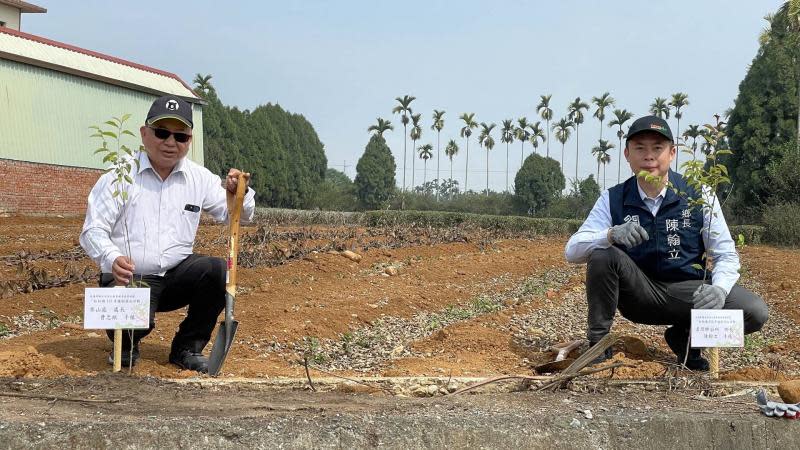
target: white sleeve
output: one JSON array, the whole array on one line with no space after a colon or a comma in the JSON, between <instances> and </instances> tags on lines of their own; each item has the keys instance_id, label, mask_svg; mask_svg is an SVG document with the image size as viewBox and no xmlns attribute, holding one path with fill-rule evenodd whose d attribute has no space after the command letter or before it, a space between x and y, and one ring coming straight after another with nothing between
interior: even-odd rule
<instances>
[{"instance_id":1,"label":"white sleeve","mask_svg":"<svg viewBox=\"0 0 800 450\"><path fill-rule=\"evenodd\" d=\"M592 251L598 248L607 248L612 245L608 238L608 230L612 225L612 221L610 213L609 196L608 190L604 190L598 199L587 218L576 233L572 235L567 244L565 250L565 256L568 262L578 264L587 262L588 258Z\"/></svg>"},{"instance_id":2,"label":"white sleeve","mask_svg":"<svg viewBox=\"0 0 800 450\"><path fill-rule=\"evenodd\" d=\"M712 213L708 214L704 208L704 225L702 235L707 255L713 260L712 284L723 288L728 294L739 279L740 259L725 219L722 212L719 200L715 195L706 192L706 201L713 206Z\"/></svg>"},{"instance_id":3,"label":"white sleeve","mask_svg":"<svg viewBox=\"0 0 800 450\"><path fill-rule=\"evenodd\" d=\"M111 240L112 230L120 215L121 205L119 201L112 196L111 175L103 174L94 186L89 195L86 215L84 225L79 240L81 246L87 254L100 268L102 273L110 273L114 261L117 257L125 255Z\"/></svg>"},{"instance_id":4,"label":"white sleeve","mask_svg":"<svg viewBox=\"0 0 800 450\"><path fill-rule=\"evenodd\" d=\"M228 214L226 189L222 185L222 181L220 177L205 169L202 171L206 194L203 205L203 210L207 212L219 222L227 223L229 219ZM253 220L255 209L255 191L250 187L244 197L242 216L241 214L240 223L247 223Z\"/></svg>"}]
</instances>

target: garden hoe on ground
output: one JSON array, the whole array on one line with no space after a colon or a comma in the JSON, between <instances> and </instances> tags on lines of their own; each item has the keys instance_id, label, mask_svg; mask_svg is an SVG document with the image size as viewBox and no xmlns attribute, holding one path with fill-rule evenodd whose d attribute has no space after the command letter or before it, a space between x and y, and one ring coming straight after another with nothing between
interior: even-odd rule
<instances>
[{"instance_id":1,"label":"garden hoe on ground","mask_svg":"<svg viewBox=\"0 0 800 450\"><path fill-rule=\"evenodd\" d=\"M243 204L243 200L246 189L246 182L244 176L240 174L238 180L237 190L234 197L228 193L228 204L230 235L229 252L227 260L227 270L225 294L225 319L220 324L209 359L208 372L211 376L217 376L231 348L238 325L238 321L234 320L233 313L237 282L237 261L239 246L239 225Z\"/></svg>"}]
</instances>

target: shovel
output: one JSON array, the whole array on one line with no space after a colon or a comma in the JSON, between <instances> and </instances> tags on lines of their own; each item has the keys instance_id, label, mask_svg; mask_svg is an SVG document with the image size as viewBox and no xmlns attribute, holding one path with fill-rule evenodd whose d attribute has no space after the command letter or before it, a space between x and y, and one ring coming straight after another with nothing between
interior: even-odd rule
<instances>
[{"instance_id":1,"label":"shovel","mask_svg":"<svg viewBox=\"0 0 800 450\"><path fill-rule=\"evenodd\" d=\"M227 260L227 266L225 296L225 317L218 330L209 359L208 370L209 375L216 377L219 373L233 342L235 334L238 328L238 321L234 320L233 315L237 281L236 273L239 244L239 225L246 188L246 182L243 174L240 173L235 197L228 193L228 204L230 235L229 253Z\"/></svg>"}]
</instances>

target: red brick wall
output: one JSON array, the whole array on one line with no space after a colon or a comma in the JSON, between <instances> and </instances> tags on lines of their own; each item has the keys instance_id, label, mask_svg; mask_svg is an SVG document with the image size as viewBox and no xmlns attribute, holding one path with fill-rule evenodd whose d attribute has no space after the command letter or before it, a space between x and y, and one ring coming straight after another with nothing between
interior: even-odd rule
<instances>
[{"instance_id":1,"label":"red brick wall","mask_svg":"<svg viewBox=\"0 0 800 450\"><path fill-rule=\"evenodd\" d=\"M100 169L91 169L0 159L0 213L12 213L28 215L80 215L85 214L88 195L92 187L102 173Z\"/></svg>"}]
</instances>

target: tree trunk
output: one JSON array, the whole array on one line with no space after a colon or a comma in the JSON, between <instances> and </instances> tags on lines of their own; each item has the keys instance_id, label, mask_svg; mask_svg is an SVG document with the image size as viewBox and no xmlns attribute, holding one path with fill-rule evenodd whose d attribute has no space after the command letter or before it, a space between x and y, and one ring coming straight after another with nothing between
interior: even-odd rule
<instances>
[{"instance_id":1,"label":"tree trunk","mask_svg":"<svg viewBox=\"0 0 800 450\"><path fill-rule=\"evenodd\" d=\"M486 194L488 197L489 189L489 150L487 147L486 156L486 162L487 166L486 170L487 174L486 181Z\"/></svg>"},{"instance_id":2,"label":"tree trunk","mask_svg":"<svg viewBox=\"0 0 800 450\"><path fill-rule=\"evenodd\" d=\"M549 120L546 121L547 125L547 155L548 159L550 157L549 154L550 146L549 148L550 138L550 131Z\"/></svg>"},{"instance_id":3,"label":"tree trunk","mask_svg":"<svg viewBox=\"0 0 800 450\"><path fill-rule=\"evenodd\" d=\"M507 142L507 155L506 161L507 159L506 176L506 192L508 192L509 186L508 178L509 176L509 143Z\"/></svg>"},{"instance_id":4,"label":"tree trunk","mask_svg":"<svg viewBox=\"0 0 800 450\"><path fill-rule=\"evenodd\" d=\"M427 159L425 159L424 162L424 173L423 188L426 182L427 170Z\"/></svg>"},{"instance_id":5,"label":"tree trunk","mask_svg":"<svg viewBox=\"0 0 800 450\"><path fill-rule=\"evenodd\" d=\"M677 118L677 133L675 138L676 152L675 167L675 171L678 172L679 168L679 162L678 164L679 156L681 150L679 145L677 145L679 141L680 137L680 120L681 119Z\"/></svg>"},{"instance_id":6,"label":"tree trunk","mask_svg":"<svg viewBox=\"0 0 800 450\"><path fill-rule=\"evenodd\" d=\"M578 170L579 150L579 127L576 123L576 175L575 179L577 183L578 177Z\"/></svg>"},{"instance_id":7,"label":"tree trunk","mask_svg":"<svg viewBox=\"0 0 800 450\"><path fill-rule=\"evenodd\" d=\"M621 166L622 146L622 139L623 138L619 137L619 141L618 160L618 178L617 185L621 182L620 178L621 172ZM620 127L620 132L621 130L621 125Z\"/></svg>"},{"instance_id":8,"label":"tree trunk","mask_svg":"<svg viewBox=\"0 0 800 450\"><path fill-rule=\"evenodd\" d=\"M437 181L437 185L441 184L440 173L440 131L437 130ZM439 196L439 191L437 188L436 193L436 199L438 202Z\"/></svg>"},{"instance_id":9,"label":"tree trunk","mask_svg":"<svg viewBox=\"0 0 800 450\"><path fill-rule=\"evenodd\" d=\"M466 153L465 174L465 181L463 189L464 194L465 193L467 192L468 172L468 166L469 148L468 143L469 145L469 138L466 138Z\"/></svg>"},{"instance_id":10,"label":"tree trunk","mask_svg":"<svg viewBox=\"0 0 800 450\"><path fill-rule=\"evenodd\" d=\"M452 183L453 179L453 161L451 156L450 158L450 180Z\"/></svg>"},{"instance_id":11,"label":"tree trunk","mask_svg":"<svg viewBox=\"0 0 800 450\"><path fill-rule=\"evenodd\" d=\"M413 192L415 185L415 161L417 156L416 151L416 146L415 144L416 140L412 140L412 182L411 191Z\"/></svg>"},{"instance_id":12,"label":"tree trunk","mask_svg":"<svg viewBox=\"0 0 800 450\"><path fill-rule=\"evenodd\" d=\"M404 153L403 174L403 191L407 190L406 189L406 172L407 150L407 127L404 123Z\"/></svg>"},{"instance_id":13,"label":"tree trunk","mask_svg":"<svg viewBox=\"0 0 800 450\"><path fill-rule=\"evenodd\" d=\"M600 161L598 158L597 166L597 170L596 181L598 182L598 186L600 186L599 171L600 173Z\"/></svg>"}]
</instances>

